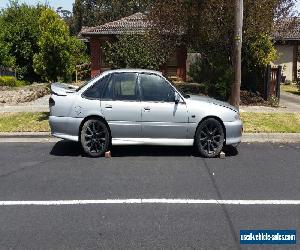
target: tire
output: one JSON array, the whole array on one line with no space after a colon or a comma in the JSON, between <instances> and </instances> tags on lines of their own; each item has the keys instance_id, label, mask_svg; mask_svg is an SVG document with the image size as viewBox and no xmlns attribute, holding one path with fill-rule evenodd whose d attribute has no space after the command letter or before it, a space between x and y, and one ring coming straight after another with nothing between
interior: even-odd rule
<instances>
[{"instance_id":1,"label":"tire","mask_svg":"<svg viewBox=\"0 0 300 250\"><path fill-rule=\"evenodd\" d=\"M96 119L90 119L85 122L81 130L81 135L80 140L84 151L88 156L93 157L99 157L103 155L108 149L110 144L110 134L108 129L105 123L100 120Z\"/></svg>"},{"instance_id":2,"label":"tire","mask_svg":"<svg viewBox=\"0 0 300 250\"><path fill-rule=\"evenodd\" d=\"M208 158L213 158L219 155L223 147L224 141L224 130L222 124L217 120L213 118L209 118L200 123L200 124L197 129L195 137L195 145L197 148L201 156Z\"/></svg>"}]
</instances>

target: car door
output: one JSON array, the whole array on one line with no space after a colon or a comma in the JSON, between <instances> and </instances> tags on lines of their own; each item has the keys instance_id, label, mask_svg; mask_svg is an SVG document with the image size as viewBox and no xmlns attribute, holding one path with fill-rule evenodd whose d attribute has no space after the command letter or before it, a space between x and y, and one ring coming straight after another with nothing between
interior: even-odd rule
<instances>
[{"instance_id":1,"label":"car door","mask_svg":"<svg viewBox=\"0 0 300 250\"><path fill-rule=\"evenodd\" d=\"M174 98L175 91L173 88L163 77L156 74L148 74L144 73L139 75L139 84L141 92L142 118L142 138L170 138L183 139L187 137L188 117L187 108L185 103L183 100L176 104Z\"/></svg>"},{"instance_id":2,"label":"car door","mask_svg":"<svg viewBox=\"0 0 300 250\"><path fill-rule=\"evenodd\" d=\"M103 95L101 99L101 111L103 114L110 127L113 138L139 138L141 135L141 104L139 90L137 82L137 73L124 73L116 73L112 74L107 84Z\"/></svg>"}]
</instances>

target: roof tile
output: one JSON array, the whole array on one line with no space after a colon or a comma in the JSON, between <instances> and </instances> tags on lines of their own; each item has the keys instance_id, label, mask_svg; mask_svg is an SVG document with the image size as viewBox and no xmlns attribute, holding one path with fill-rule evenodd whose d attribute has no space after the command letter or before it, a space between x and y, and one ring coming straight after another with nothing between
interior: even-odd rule
<instances>
[{"instance_id":1,"label":"roof tile","mask_svg":"<svg viewBox=\"0 0 300 250\"><path fill-rule=\"evenodd\" d=\"M104 24L100 26L92 27L83 27L80 33L80 35L85 36L102 34L105 35L112 34L133 33L143 33L149 28L150 24L148 20L146 15L140 12L134 14L127 17L122 18L119 20L114 21Z\"/></svg>"},{"instance_id":2,"label":"roof tile","mask_svg":"<svg viewBox=\"0 0 300 250\"><path fill-rule=\"evenodd\" d=\"M288 18L284 20L279 24L278 24L274 33L273 34L274 39L277 40L287 40L285 41L292 40L300 40L300 18Z\"/></svg>"}]
</instances>

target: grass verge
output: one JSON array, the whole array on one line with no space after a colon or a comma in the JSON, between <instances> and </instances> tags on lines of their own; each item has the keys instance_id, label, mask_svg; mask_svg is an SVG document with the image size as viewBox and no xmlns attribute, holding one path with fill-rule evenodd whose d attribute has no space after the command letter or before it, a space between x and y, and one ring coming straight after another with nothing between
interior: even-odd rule
<instances>
[{"instance_id":1,"label":"grass verge","mask_svg":"<svg viewBox=\"0 0 300 250\"><path fill-rule=\"evenodd\" d=\"M0 132L46 132L50 130L48 123L48 119L49 113L47 112L40 112L36 113L1 113L0 116Z\"/></svg>"},{"instance_id":2,"label":"grass verge","mask_svg":"<svg viewBox=\"0 0 300 250\"><path fill-rule=\"evenodd\" d=\"M300 114L294 113L260 113L244 112L246 113L241 113L241 117L244 123L244 133L300 133ZM49 113L45 112L41 112L37 113L4 113L0 114L0 132L48 132L50 129L48 123L48 119Z\"/></svg>"},{"instance_id":3,"label":"grass verge","mask_svg":"<svg viewBox=\"0 0 300 250\"><path fill-rule=\"evenodd\" d=\"M281 91L284 91L292 94L299 95L300 95L300 92L297 86L298 85L292 84L294 85L281 85Z\"/></svg>"},{"instance_id":4,"label":"grass verge","mask_svg":"<svg viewBox=\"0 0 300 250\"><path fill-rule=\"evenodd\" d=\"M246 113L241 113L241 117L244 123L244 132L247 133L300 133L300 114L296 113L260 113L244 112Z\"/></svg>"}]
</instances>

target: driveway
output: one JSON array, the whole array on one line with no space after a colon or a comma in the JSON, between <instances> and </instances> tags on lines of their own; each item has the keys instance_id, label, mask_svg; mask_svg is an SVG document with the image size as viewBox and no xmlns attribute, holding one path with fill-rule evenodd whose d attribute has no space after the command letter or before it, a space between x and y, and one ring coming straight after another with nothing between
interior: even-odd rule
<instances>
[{"instance_id":1,"label":"driveway","mask_svg":"<svg viewBox=\"0 0 300 250\"><path fill-rule=\"evenodd\" d=\"M77 143L61 141L56 143L0 143L0 248L41 249L80 249L99 248L103 249L116 248L128 249L155 248L212 249L210 248L239 249L239 229L293 229L300 230L300 185L299 156L300 144L242 144L237 151L227 148L227 159L203 159L192 153L191 148L179 147L153 147L119 146L112 149L113 159L92 159L81 156L81 149ZM244 205L233 204L229 205L213 202L209 205L210 200L217 201L245 201ZM196 204L180 203L174 199L201 201ZM158 203L148 202L142 199L155 199ZM32 205L23 205L24 201L33 201ZM10 201L16 202L13 206L8 206ZM296 201L298 205L291 205L291 201ZM117 203L122 200L128 203ZM256 200L262 201L260 205Z\"/></svg>"},{"instance_id":2,"label":"driveway","mask_svg":"<svg viewBox=\"0 0 300 250\"><path fill-rule=\"evenodd\" d=\"M280 102L280 106L286 107L290 110L294 112L300 112L300 96L298 95L296 95L282 91L281 94Z\"/></svg>"},{"instance_id":3,"label":"driveway","mask_svg":"<svg viewBox=\"0 0 300 250\"><path fill-rule=\"evenodd\" d=\"M0 113L9 112L49 112L49 103L48 105L50 95L46 95L46 96L40 98L34 101L26 103L22 103L17 105L0 105Z\"/></svg>"},{"instance_id":4,"label":"driveway","mask_svg":"<svg viewBox=\"0 0 300 250\"><path fill-rule=\"evenodd\" d=\"M266 113L279 112L300 113L300 96L289 93L282 91L281 90L279 108L275 108L263 106L241 106L240 109L241 112L262 112Z\"/></svg>"}]
</instances>

